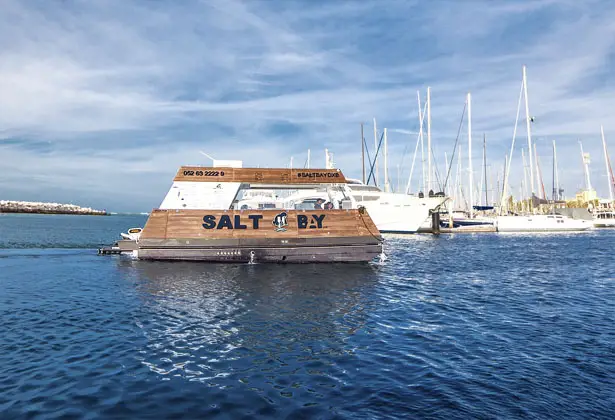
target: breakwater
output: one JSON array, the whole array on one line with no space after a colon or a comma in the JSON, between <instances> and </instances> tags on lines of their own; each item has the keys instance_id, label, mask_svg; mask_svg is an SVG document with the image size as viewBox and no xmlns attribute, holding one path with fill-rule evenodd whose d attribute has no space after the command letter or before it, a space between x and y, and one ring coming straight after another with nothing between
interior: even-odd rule
<instances>
[{"instance_id":1,"label":"breakwater","mask_svg":"<svg viewBox=\"0 0 615 420\"><path fill-rule=\"evenodd\" d=\"M88 207L82 207L77 205L71 204L40 202L8 201L0 200L0 213L26 213L49 214L64 214L87 215L108 215L109 213L105 210L99 210Z\"/></svg>"}]
</instances>

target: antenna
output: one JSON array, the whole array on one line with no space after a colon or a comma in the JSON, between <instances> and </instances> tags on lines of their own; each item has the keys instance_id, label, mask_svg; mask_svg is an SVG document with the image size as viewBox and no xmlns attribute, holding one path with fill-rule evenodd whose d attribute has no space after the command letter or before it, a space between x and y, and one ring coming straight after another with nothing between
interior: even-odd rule
<instances>
[{"instance_id":1,"label":"antenna","mask_svg":"<svg viewBox=\"0 0 615 420\"><path fill-rule=\"evenodd\" d=\"M202 151L199 151L199 153L200 153L213 161L215 161L215 158L214 158L208 154Z\"/></svg>"}]
</instances>

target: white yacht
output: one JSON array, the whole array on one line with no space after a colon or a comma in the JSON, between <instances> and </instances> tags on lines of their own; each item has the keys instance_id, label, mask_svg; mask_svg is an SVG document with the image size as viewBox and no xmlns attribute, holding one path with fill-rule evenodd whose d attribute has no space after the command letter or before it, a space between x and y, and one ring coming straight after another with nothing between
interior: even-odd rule
<instances>
[{"instance_id":1,"label":"white yacht","mask_svg":"<svg viewBox=\"0 0 615 420\"><path fill-rule=\"evenodd\" d=\"M496 231L501 232L534 232L583 231L592 228L593 224L591 220L577 219L555 213L554 208L552 214L543 214L515 215L507 214L497 216L495 221ZM514 133L516 134L519 113L521 106L521 100L524 99L529 158L530 191L532 204L536 198L534 194L541 181L535 182L535 179L540 179L540 169L536 160L536 168L533 163L536 155L536 144L531 141L531 123L534 117L530 117L527 93L527 82L526 67L522 66L522 89L519 99ZM501 196L500 212L506 208L506 203L508 196L507 189L515 141L515 135L512 136L511 152L508 156L504 178L504 190ZM553 140L553 158L554 190L559 190L559 185L556 189L557 165L555 142ZM544 196L542 201L547 202ZM555 205L555 196L552 203Z\"/></svg>"},{"instance_id":2,"label":"white yacht","mask_svg":"<svg viewBox=\"0 0 615 420\"><path fill-rule=\"evenodd\" d=\"M608 212L599 212L594 215L593 220L594 227L602 228L611 227L609 228L615 227L615 211Z\"/></svg>"},{"instance_id":3,"label":"white yacht","mask_svg":"<svg viewBox=\"0 0 615 420\"><path fill-rule=\"evenodd\" d=\"M399 193L383 192L377 186L363 184L360 180L347 178L347 186L358 205L366 208L381 233L416 233L422 225L428 221L432 211L436 211L448 198L441 195L429 197L423 197Z\"/></svg>"},{"instance_id":4,"label":"white yacht","mask_svg":"<svg viewBox=\"0 0 615 420\"><path fill-rule=\"evenodd\" d=\"M610 228L615 227L615 206L612 200L599 200L597 207L592 209L592 215L594 227L601 228Z\"/></svg>"},{"instance_id":5,"label":"white yacht","mask_svg":"<svg viewBox=\"0 0 615 420\"><path fill-rule=\"evenodd\" d=\"M582 231L590 229L593 225L590 220L576 219L561 215L551 214L549 215L536 215L520 216L512 215L498 216L496 219L496 227L498 232L545 232L568 231Z\"/></svg>"},{"instance_id":6,"label":"white yacht","mask_svg":"<svg viewBox=\"0 0 615 420\"><path fill-rule=\"evenodd\" d=\"M432 197L422 197L398 193L383 192L378 187L364 184L359 180L347 178L346 186L357 205L365 207L379 230L384 233L416 233L421 225L429 221L431 211L436 211L448 199L442 196ZM272 195L270 191L265 190L253 195L239 197L233 208L242 209L260 209L273 208L277 203L281 203L292 208L298 208L296 201L301 203L302 209L307 203L313 207L316 203L317 199L321 198L323 209L328 203L332 203L333 208L342 208L339 198L327 196L325 190L311 189L297 190L290 194L283 197Z\"/></svg>"}]
</instances>

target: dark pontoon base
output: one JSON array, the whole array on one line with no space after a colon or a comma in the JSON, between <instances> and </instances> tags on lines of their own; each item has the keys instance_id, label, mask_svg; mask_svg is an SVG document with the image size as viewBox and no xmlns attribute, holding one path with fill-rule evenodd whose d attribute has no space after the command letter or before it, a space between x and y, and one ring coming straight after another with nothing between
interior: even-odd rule
<instances>
[{"instance_id":1,"label":"dark pontoon base","mask_svg":"<svg viewBox=\"0 0 615 420\"><path fill-rule=\"evenodd\" d=\"M145 260L183 260L217 262L251 262L259 263L264 262L287 263L336 262L369 262L382 253L382 247L379 243L369 245L357 245L308 247L258 248L254 247L250 248L139 248L137 258Z\"/></svg>"}]
</instances>

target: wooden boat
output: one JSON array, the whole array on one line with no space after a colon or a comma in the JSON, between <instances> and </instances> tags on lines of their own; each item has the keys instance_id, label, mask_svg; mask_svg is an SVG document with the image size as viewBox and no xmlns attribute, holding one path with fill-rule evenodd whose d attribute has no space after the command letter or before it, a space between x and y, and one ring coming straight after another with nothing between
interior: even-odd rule
<instances>
[{"instance_id":1,"label":"wooden boat","mask_svg":"<svg viewBox=\"0 0 615 420\"><path fill-rule=\"evenodd\" d=\"M361 262L370 261L382 253L382 237L366 210L358 206L349 191L345 177L339 169L271 169L219 167L184 167L180 168L169 191L159 208L153 210L134 244L123 243L123 247L140 260L188 260L222 262ZM280 191L281 203L275 209L251 209L239 205L244 194L258 189ZM327 202L332 209L314 208L319 199Z\"/></svg>"}]
</instances>

